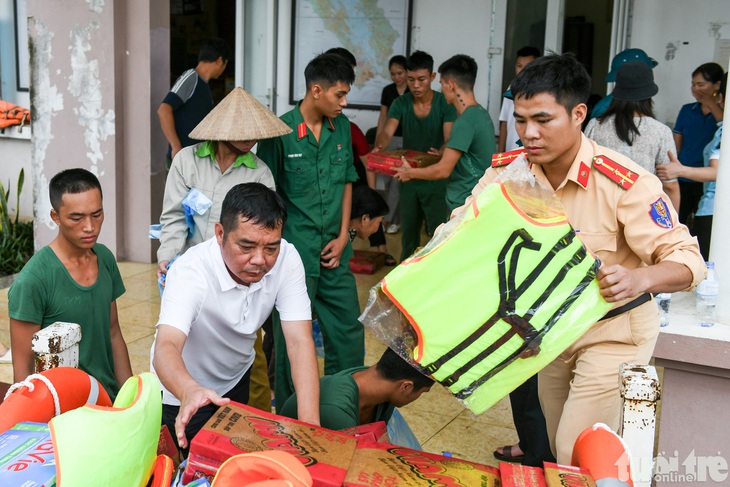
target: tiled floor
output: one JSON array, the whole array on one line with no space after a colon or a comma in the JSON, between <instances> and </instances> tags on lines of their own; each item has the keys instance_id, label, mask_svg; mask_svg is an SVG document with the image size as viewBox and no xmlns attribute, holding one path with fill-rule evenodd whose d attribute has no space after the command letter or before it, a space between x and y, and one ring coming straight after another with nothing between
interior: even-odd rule
<instances>
[{"instance_id":1,"label":"tiled floor","mask_svg":"<svg viewBox=\"0 0 730 487\"><path fill-rule=\"evenodd\" d=\"M456 457L497 466L496 462L491 453L496 446L515 443L517 437L512 423L509 403L506 398L484 414L475 417L468 411L442 387L435 385L430 392L414 403L405 407L401 411L425 450L436 453L448 451ZM149 370L149 354L159 310L160 297L157 288L154 264L120 263L120 268L127 291L118 301L119 314L122 330L128 347L134 373ZM391 269L386 267L374 275L356 275L361 306L366 304L369 289ZM385 347L370 331L366 329L366 364L372 364L377 361ZM7 307L7 289L1 289L0 294L0 341L9 346ZM400 249L400 234L388 235L389 250L398 258ZM12 382L12 365L0 364L0 381ZM365 243L357 241L356 248L365 248Z\"/></svg>"}]
</instances>

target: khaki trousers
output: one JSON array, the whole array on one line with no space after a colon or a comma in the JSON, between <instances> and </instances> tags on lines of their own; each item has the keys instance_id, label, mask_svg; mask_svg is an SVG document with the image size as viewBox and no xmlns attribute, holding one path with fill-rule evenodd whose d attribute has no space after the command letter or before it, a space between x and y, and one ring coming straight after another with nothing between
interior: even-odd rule
<instances>
[{"instance_id":1,"label":"khaki trousers","mask_svg":"<svg viewBox=\"0 0 730 487\"><path fill-rule=\"evenodd\" d=\"M621 363L649 364L659 331L658 310L654 299L616 317L596 323L589 331L538 374L538 392L546 423L552 451L559 464L570 465L574 443L582 431L599 421L618 431L621 399L619 393L619 367Z\"/></svg>"}]
</instances>

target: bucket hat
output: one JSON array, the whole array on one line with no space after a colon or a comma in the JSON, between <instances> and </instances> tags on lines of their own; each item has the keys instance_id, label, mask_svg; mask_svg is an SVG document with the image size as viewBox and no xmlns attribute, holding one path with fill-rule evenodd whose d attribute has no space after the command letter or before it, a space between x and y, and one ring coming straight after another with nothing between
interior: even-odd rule
<instances>
[{"instance_id":1,"label":"bucket hat","mask_svg":"<svg viewBox=\"0 0 730 487\"><path fill-rule=\"evenodd\" d=\"M638 61L642 62L651 68L653 68L658 65L658 62L649 56L646 52L641 49L635 48L627 49L617 54L613 59L611 63L611 69L604 80L607 82L612 82L616 81L616 75L619 68L627 62Z\"/></svg>"},{"instance_id":2,"label":"bucket hat","mask_svg":"<svg viewBox=\"0 0 730 487\"><path fill-rule=\"evenodd\" d=\"M272 112L251 95L241 88L236 86L188 135L196 140L231 141L258 140L272 138L290 133L292 129L283 122Z\"/></svg>"},{"instance_id":3,"label":"bucket hat","mask_svg":"<svg viewBox=\"0 0 730 487\"><path fill-rule=\"evenodd\" d=\"M638 61L633 61L625 64L618 69L616 76L616 84L612 93L614 99L625 101L638 101L648 99L657 94L658 88L654 81L652 69L645 63Z\"/></svg>"}]
</instances>

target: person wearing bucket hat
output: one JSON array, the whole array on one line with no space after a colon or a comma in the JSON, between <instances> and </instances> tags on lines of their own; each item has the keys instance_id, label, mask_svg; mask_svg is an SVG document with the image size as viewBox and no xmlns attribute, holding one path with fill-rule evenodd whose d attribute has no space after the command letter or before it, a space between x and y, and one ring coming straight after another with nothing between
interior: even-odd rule
<instances>
[{"instance_id":1,"label":"person wearing bucket hat","mask_svg":"<svg viewBox=\"0 0 730 487\"><path fill-rule=\"evenodd\" d=\"M305 266L307 290L323 334L325 350L325 373L329 375L349 368L364 365L364 329L358 318L360 311L355 279L347 264L354 253L349 240L349 228L353 182L358 178L353 162L350 122L341 112L347 105L347 95L355 78L354 70L348 61L336 53L323 53L311 60L305 68L306 91L303 99L290 111L281 116L281 121L295 129L293 133L259 143L259 154L270 166L277 185L277 191L285 200L290 214L282 236L297 247ZM290 366L285 351L286 344L279 323L279 317L274 315L275 362L275 402L281 406L293 392Z\"/></svg>"},{"instance_id":2,"label":"person wearing bucket hat","mask_svg":"<svg viewBox=\"0 0 730 487\"><path fill-rule=\"evenodd\" d=\"M652 97L657 94L658 88L654 81L652 69L645 63L640 61L630 61L617 68L615 87L612 94L613 100L605 113L596 119L591 120L586 127L585 135L599 144L614 150L628 157L648 171L654 174L656 165L664 165L670 162L668 153L676 151L671 129L654 118ZM680 201L679 183L676 178L662 181L663 188L675 208L679 209Z\"/></svg>"},{"instance_id":3,"label":"person wearing bucket hat","mask_svg":"<svg viewBox=\"0 0 730 487\"><path fill-rule=\"evenodd\" d=\"M184 148L176 155L167 178L160 221L161 225L160 246L157 252L158 262L158 279L166 275L170 262L187 249L214 236L215 224L219 221L222 202L229 190L237 184L249 182L261 182L271 189L275 188L273 177L267 165L250 150L258 140L289 133L291 129L280 121L271 111L240 87L236 88L195 127L190 136L204 141ZM266 372L266 363L261 344L256 342L257 359L252 372L251 405L269 411L271 402L269 381ZM193 195L198 205L185 204L189 208L197 206L197 211L186 210L183 205L184 200L189 201Z\"/></svg>"},{"instance_id":4,"label":"person wearing bucket hat","mask_svg":"<svg viewBox=\"0 0 730 487\"><path fill-rule=\"evenodd\" d=\"M658 65L658 62L641 49L635 48L631 48L620 52L613 57L611 64L611 69L604 80L608 83L615 82L617 73L620 67L629 62L641 62L653 69ZM612 94L609 94L598 102L594 107L590 115L590 119L597 118L604 114L610 105L612 100Z\"/></svg>"}]
</instances>

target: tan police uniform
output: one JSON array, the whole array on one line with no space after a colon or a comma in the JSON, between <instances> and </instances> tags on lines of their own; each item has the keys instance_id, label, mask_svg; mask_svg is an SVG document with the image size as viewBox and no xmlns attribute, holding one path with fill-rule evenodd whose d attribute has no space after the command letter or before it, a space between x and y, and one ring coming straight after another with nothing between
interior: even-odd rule
<instances>
[{"instance_id":1,"label":"tan police uniform","mask_svg":"<svg viewBox=\"0 0 730 487\"><path fill-rule=\"evenodd\" d=\"M696 240L678 220L676 212L663 190L660 180L623 155L601 146L582 135L581 146L566 178L555 191L564 206L570 222L585 245L607 265L617 264L633 269L668 261L684 264L692 272L692 288L704 278L705 268ZM539 373L539 394L553 451L559 464L570 464L573 444L583 430L597 422L607 423L614 431L618 428L620 403L618 373L621 362L646 363L650 360L659 331L658 312L653 299L613 318L601 320L554 361ZM488 169L473 191L472 196L495 178L501 170L497 167L515 160L514 154L495 155L492 169ZM532 165L531 170L546 187L551 187L540 166ZM616 303L614 309L632 302L632 298ZM454 214L463 211L462 207L455 210Z\"/></svg>"}]
</instances>

